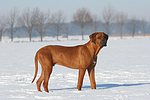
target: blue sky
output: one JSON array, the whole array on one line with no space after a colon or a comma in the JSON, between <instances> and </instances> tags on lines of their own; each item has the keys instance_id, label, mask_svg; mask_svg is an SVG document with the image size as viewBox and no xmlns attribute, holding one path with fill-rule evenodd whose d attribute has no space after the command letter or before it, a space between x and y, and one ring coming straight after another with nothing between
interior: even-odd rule
<instances>
[{"instance_id":1,"label":"blue sky","mask_svg":"<svg viewBox=\"0 0 150 100\"><path fill-rule=\"evenodd\" d=\"M127 13L128 17L130 18L134 16L135 16L140 19L145 19L149 21L150 21L150 0L0 0L0 14L6 14L12 9L15 7L17 7L21 11L24 9L29 7L30 8L39 7L41 10L46 11L49 9L52 13L58 11L58 10L62 10L66 15L67 17L67 21L71 21L72 19L73 14L75 13L78 8L85 7L89 9L92 14L95 14L99 16L102 16L102 10L109 5L113 6L116 10L118 12L122 12Z\"/></svg>"}]
</instances>

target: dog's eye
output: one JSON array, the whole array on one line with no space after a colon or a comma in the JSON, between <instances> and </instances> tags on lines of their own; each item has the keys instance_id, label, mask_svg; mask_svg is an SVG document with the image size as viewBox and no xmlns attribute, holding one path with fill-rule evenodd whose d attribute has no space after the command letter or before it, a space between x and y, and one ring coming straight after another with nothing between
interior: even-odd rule
<instances>
[{"instance_id":1,"label":"dog's eye","mask_svg":"<svg viewBox=\"0 0 150 100\"><path fill-rule=\"evenodd\" d=\"M98 37L98 39L101 39L101 37Z\"/></svg>"}]
</instances>

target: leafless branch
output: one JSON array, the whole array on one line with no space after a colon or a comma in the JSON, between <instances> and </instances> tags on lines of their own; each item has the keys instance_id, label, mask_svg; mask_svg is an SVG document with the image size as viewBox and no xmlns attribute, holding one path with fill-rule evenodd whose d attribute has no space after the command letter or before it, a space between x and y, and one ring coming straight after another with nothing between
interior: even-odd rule
<instances>
[{"instance_id":1,"label":"leafless branch","mask_svg":"<svg viewBox=\"0 0 150 100\"><path fill-rule=\"evenodd\" d=\"M134 37L135 31L137 27L137 21L136 17L134 17L130 20L129 20L128 24L128 28L131 32L132 30L132 37Z\"/></svg>"},{"instance_id":2,"label":"leafless branch","mask_svg":"<svg viewBox=\"0 0 150 100\"><path fill-rule=\"evenodd\" d=\"M11 41L13 41L13 34L17 31L18 27L18 22L19 12L18 8L13 8L8 15L7 22L9 32L10 30L11 36Z\"/></svg>"},{"instance_id":3,"label":"leafless branch","mask_svg":"<svg viewBox=\"0 0 150 100\"><path fill-rule=\"evenodd\" d=\"M44 34L45 34L47 29L51 24L51 20L50 11L49 11L46 13L42 11L41 12L39 8L35 8L34 10L36 11L34 11L36 23L35 24L35 28L34 29L39 33L41 37L41 41L43 41L43 39L42 39Z\"/></svg>"},{"instance_id":4,"label":"leafless branch","mask_svg":"<svg viewBox=\"0 0 150 100\"><path fill-rule=\"evenodd\" d=\"M116 16L116 21L118 25L120 30L120 35L122 39L122 30L123 26L127 20L127 15L121 12L122 13L117 13Z\"/></svg>"},{"instance_id":5,"label":"leafless branch","mask_svg":"<svg viewBox=\"0 0 150 100\"><path fill-rule=\"evenodd\" d=\"M33 30L33 28L35 24L35 18L34 11L30 11L30 10L28 7L27 10L26 8L20 17L19 20L20 26L24 27L25 29L29 34L29 39L31 42L31 34Z\"/></svg>"},{"instance_id":6,"label":"leafless branch","mask_svg":"<svg viewBox=\"0 0 150 100\"><path fill-rule=\"evenodd\" d=\"M84 39L83 36L83 28L87 25L88 25L92 24L93 20L91 14L88 9L84 8L80 8L80 10L79 8L75 14L74 12L73 18L73 22L74 24L79 26L80 28L81 26L82 34L82 41Z\"/></svg>"},{"instance_id":7,"label":"leafless branch","mask_svg":"<svg viewBox=\"0 0 150 100\"><path fill-rule=\"evenodd\" d=\"M97 15L93 15L92 19L93 17L93 27L95 32L96 32L99 25L100 25L100 21Z\"/></svg>"},{"instance_id":8,"label":"leafless branch","mask_svg":"<svg viewBox=\"0 0 150 100\"><path fill-rule=\"evenodd\" d=\"M106 30L107 34L109 34L109 32L111 25L114 20L115 14L115 10L110 4L109 6L104 8L102 12L102 16L105 22L104 26Z\"/></svg>"},{"instance_id":9,"label":"leafless branch","mask_svg":"<svg viewBox=\"0 0 150 100\"><path fill-rule=\"evenodd\" d=\"M2 35L6 25L6 21L5 16L0 16L0 41L2 41Z\"/></svg>"},{"instance_id":10,"label":"leafless branch","mask_svg":"<svg viewBox=\"0 0 150 100\"><path fill-rule=\"evenodd\" d=\"M145 37L145 29L146 23L145 19L142 19L141 23L142 25L143 33Z\"/></svg>"},{"instance_id":11,"label":"leafless branch","mask_svg":"<svg viewBox=\"0 0 150 100\"><path fill-rule=\"evenodd\" d=\"M57 41L58 39L59 33L62 29L63 28L64 22L66 18L66 16L65 16L63 11L59 10L59 11L55 13L53 17L54 21L54 22L53 26L54 24L54 28L57 32Z\"/></svg>"}]
</instances>

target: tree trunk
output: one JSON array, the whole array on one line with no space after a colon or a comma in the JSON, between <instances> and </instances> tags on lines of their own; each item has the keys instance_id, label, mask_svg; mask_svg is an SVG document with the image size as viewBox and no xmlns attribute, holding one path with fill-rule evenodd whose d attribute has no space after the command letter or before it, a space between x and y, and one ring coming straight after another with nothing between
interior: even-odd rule
<instances>
[{"instance_id":1,"label":"tree trunk","mask_svg":"<svg viewBox=\"0 0 150 100\"><path fill-rule=\"evenodd\" d=\"M134 29L132 33L132 39L134 36L134 31L135 33Z\"/></svg>"},{"instance_id":2,"label":"tree trunk","mask_svg":"<svg viewBox=\"0 0 150 100\"><path fill-rule=\"evenodd\" d=\"M145 38L145 29L143 29L144 31L143 30L144 36Z\"/></svg>"},{"instance_id":3,"label":"tree trunk","mask_svg":"<svg viewBox=\"0 0 150 100\"><path fill-rule=\"evenodd\" d=\"M122 27L120 27L120 34L122 40Z\"/></svg>"},{"instance_id":4,"label":"tree trunk","mask_svg":"<svg viewBox=\"0 0 150 100\"><path fill-rule=\"evenodd\" d=\"M43 40L43 38L42 40L43 36L41 33L41 43Z\"/></svg>"},{"instance_id":5,"label":"tree trunk","mask_svg":"<svg viewBox=\"0 0 150 100\"><path fill-rule=\"evenodd\" d=\"M82 31L82 40L84 40L83 33L83 28L81 29Z\"/></svg>"},{"instance_id":6,"label":"tree trunk","mask_svg":"<svg viewBox=\"0 0 150 100\"><path fill-rule=\"evenodd\" d=\"M106 30L108 35L109 35L109 29L108 26Z\"/></svg>"},{"instance_id":7,"label":"tree trunk","mask_svg":"<svg viewBox=\"0 0 150 100\"><path fill-rule=\"evenodd\" d=\"M13 28L11 28L11 42L13 42Z\"/></svg>"},{"instance_id":8,"label":"tree trunk","mask_svg":"<svg viewBox=\"0 0 150 100\"><path fill-rule=\"evenodd\" d=\"M58 42L59 31L58 29L57 32L57 40Z\"/></svg>"},{"instance_id":9,"label":"tree trunk","mask_svg":"<svg viewBox=\"0 0 150 100\"><path fill-rule=\"evenodd\" d=\"M96 32L97 31L96 26L95 24L94 26L94 31Z\"/></svg>"},{"instance_id":10,"label":"tree trunk","mask_svg":"<svg viewBox=\"0 0 150 100\"><path fill-rule=\"evenodd\" d=\"M29 40L31 43L31 33L29 33Z\"/></svg>"}]
</instances>

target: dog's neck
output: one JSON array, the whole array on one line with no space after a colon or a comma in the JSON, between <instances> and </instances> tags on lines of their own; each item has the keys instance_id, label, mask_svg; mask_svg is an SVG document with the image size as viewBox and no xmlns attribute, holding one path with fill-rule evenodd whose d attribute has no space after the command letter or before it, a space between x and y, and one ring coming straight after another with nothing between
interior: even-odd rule
<instances>
[{"instance_id":1,"label":"dog's neck","mask_svg":"<svg viewBox=\"0 0 150 100\"><path fill-rule=\"evenodd\" d=\"M93 56L97 56L99 52L103 47L100 47L99 45L92 43L94 42L88 41L90 42L86 43L87 48L91 50L93 52Z\"/></svg>"}]
</instances>

